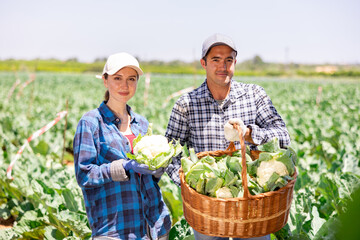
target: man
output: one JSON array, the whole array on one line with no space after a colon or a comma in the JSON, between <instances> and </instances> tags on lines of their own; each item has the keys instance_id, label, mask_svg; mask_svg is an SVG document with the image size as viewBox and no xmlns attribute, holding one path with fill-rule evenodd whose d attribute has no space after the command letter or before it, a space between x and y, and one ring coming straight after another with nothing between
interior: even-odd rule
<instances>
[{"instance_id":1,"label":"man","mask_svg":"<svg viewBox=\"0 0 360 240\"><path fill-rule=\"evenodd\" d=\"M290 145L290 138L284 122L277 112L270 99L262 87L252 84L246 84L237 82L232 79L235 69L237 51L234 43L229 37L221 34L214 34L205 40L202 47L202 58L200 61L202 66L206 71L206 79L200 87L180 97L173 107L165 135L169 139L179 139L182 145L187 144L188 148L194 148L195 152L222 150L227 148L230 144L228 136L225 136L224 129L225 124L229 124L238 123L243 130L246 143L253 149L258 145L265 143L277 136L281 147ZM179 158L174 158L173 163L168 167L167 172L171 179L180 187L179 171L181 163ZM227 239L222 238L207 236L194 231L196 240L210 240ZM270 239L270 235L251 239ZM239 142L235 142L237 150L241 148Z\"/></svg>"}]
</instances>

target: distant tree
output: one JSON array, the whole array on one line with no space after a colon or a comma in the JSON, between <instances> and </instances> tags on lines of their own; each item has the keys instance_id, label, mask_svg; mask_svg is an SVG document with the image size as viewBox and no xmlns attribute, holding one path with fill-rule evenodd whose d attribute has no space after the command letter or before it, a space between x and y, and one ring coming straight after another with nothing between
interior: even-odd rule
<instances>
[{"instance_id":1,"label":"distant tree","mask_svg":"<svg viewBox=\"0 0 360 240\"><path fill-rule=\"evenodd\" d=\"M67 62L78 62L78 59L75 57L71 58L70 58L65 61Z\"/></svg>"},{"instance_id":2,"label":"distant tree","mask_svg":"<svg viewBox=\"0 0 360 240\"><path fill-rule=\"evenodd\" d=\"M252 58L253 59L246 60L241 63L238 63L240 69L245 70L249 70L253 71L256 70L260 70L265 64L261 57L257 55Z\"/></svg>"},{"instance_id":3,"label":"distant tree","mask_svg":"<svg viewBox=\"0 0 360 240\"><path fill-rule=\"evenodd\" d=\"M260 66L264 64L264 62L260 56L256 55L253 59L254 60L252 60L254 65L256 66Z\"/></svg>"},{"instance_id":4,"label":"distant tree","mask_svg":"<svg viewBox=\"0 0 360 240\"><path fill-rule=\"evenodd\" d=\"M94 60L95 63L100 62L106 62L107 60L107 58L105 57L99 57Z\"/></svg>"},{"instance_id":5,"label":"distant tree","mask_svg":"<svg viewBox=\"0 0 360 240\"><path fill-rule=\"evenodd\" d=\"M174 60L167 63L169 64L167 65L172 66L183 66L187 64L180 60Z\"/></svg>"}]
</instances>

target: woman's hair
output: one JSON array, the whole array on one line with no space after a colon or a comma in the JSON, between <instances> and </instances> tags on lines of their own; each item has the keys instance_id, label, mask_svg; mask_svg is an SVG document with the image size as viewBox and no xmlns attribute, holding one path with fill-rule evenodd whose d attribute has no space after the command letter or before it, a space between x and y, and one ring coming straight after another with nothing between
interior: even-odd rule
<instances>
[{"instance_id":1,"label":"woman's hair","mask_svg":"<svg viewBox=\"0 0 360 240\"><path fill-rule=\"evenodd\" d=\"M104 100L106 103L109 99L109 92L107 89L104 96ZM106 80L108 78L108 74L106 73L103 74L103 75Z\"/></svg>"},{"instance_id":2,"label":"woman's hair","mask_svg":"<svg viewBox=\"0 0 360 240\"><path fill-rule=\"evenodd\" d=\"M109 99L109 92L107 89L104 96L104 100L106 103Z\"/></svg>"}]
</instances>

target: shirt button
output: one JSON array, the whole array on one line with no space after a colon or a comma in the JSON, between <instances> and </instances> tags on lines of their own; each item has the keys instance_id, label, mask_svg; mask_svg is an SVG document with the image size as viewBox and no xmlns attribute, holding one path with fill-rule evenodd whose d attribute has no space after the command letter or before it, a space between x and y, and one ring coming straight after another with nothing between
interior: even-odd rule
<instances>
[{"instance_id":1,"label":"shirt button","mask_svg":"<svg viewBox=\"0 0 360 240\"><path fill-rule=\"evenodd\" d=\"M116 121L117 122L121 121L117 118Z\"/></svg>"}]
</instances>

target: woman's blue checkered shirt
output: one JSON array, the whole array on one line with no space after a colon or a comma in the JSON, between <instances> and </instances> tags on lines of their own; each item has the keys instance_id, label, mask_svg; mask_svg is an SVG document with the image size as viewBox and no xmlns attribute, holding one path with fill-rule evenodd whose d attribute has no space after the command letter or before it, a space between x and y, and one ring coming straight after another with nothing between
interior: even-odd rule
<instances>
[{"instance_id":1,"label":"woman's blue checkered shirt","mask_svg":"<svg viewBox=\"0 0 360 240\"><path fill-rule=\"evenodd\" d=\"M127 139L118 129L119 120L107 106L104 101L99 107L85 114L79 122L74 140L74 158L76 178L78 183L82 190L87 214L92 232L92 236L107 236L119 239L148 239L146 235L148 223L154 238L165 234L171 229L171 222L168 210L163 200L160 189L155 178L150 175L139 175L131 170L127 172L129 179L128 181L114 181L111 176L110 171L110 166L113 161L126 158L126 153L131 151L131 147ZM131 116L131 129L135 136L146 133L148 126L148 121L143 117L135 113L128 106L128 111Z\"/></svg>"}]
</instances>

